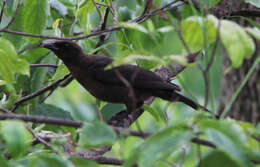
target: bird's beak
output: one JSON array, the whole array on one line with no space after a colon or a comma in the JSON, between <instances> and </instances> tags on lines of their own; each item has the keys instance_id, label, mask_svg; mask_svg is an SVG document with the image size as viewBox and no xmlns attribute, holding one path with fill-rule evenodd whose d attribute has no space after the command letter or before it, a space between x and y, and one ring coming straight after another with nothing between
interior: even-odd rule
<instances>
[{"instance_id":1,"label":"bird's beak","mask_svg":"<svg viewBox=\"0 0 260 167\"><path fill-rule=\"evenodd\" d=\"M48 41L43 41L41 44L42 47L47 48L54 51L59 49L58 48L57 46L56 48L56 41L54 40L46 40Z\"/></svg>"}]
</instances>

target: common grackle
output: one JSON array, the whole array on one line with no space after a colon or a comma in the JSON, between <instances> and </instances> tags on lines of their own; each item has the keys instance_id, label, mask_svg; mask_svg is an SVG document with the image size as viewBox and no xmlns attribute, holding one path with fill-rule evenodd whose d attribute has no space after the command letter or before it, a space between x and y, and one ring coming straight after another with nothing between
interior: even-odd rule
<instances>
[{"instance_id":1,"label":"common grackle","mask_svg":"<svg viewBox=\"0 0 260 167\"><path fill-rule=\"evenodd\" d=\"M107 102L116 103L122 103L126 105L128 112L132 112L136 108L141 106L145 100L153 96L161 98L170 101L177 101L182 102L196 110L200 108L207 110L198 104L197 104L188 98L176 92L181 91L180 87L170 82L164 81L163 79L153 72L142 68L136 65L122 65L105 70L105 67L113 62L112 58L96 54L92 55L84 53L80 46L73 42L68 40L49 40L42 42L42 46L51 50L55 53L57 57L61 59L70 71L74 78L88 91L96 98Z\"/></svg>"}]
</instances>

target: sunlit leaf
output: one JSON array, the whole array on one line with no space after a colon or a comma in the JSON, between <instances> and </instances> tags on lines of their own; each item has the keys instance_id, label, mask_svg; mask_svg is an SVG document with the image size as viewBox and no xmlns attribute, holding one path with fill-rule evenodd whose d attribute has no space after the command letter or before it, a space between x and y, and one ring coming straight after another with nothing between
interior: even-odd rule
<instances>
[{"instance_id":1,"label":"sunlit leaf","mask_svg":"<svg viewBox=\"0 0 260 167\"><path fill-rule=\"evenodd\" d=\"M256 28L257 27L252 28L248 28L250 27L246 28L246 31L251 35L257 39L260 40L260 29Z\"/></svg>"},{"instance_id":2,"label":"sunlit leaf","mask_svg":"<svg viewBox=\"0 0 260 167\"><path fill-rule=\"evenodd\" d=\"M59 27L60 25L63 21L63 20L64 19L60 18L56 20L55 21L52 26L55 32L56 36L59 36L57 37L62 36L62 33Z\"/></svg>"},{"instance_id":3,"label":"sunlit leaf","mask_svg":"<svg viewBox=\"0 0 260 167\"><path fill-rule=\"evenodd\" d=\"M143 105L143 109L153 116L153 118L157 121L161 120L161 116L160 113L150 106L146 105Z\"/></svg>"},{"instance_id":4,"label":"sunlit leaf","mask_svg":"<svg viewBox=\"0 0 260 167\"><path fill-rule=\"evenodd\" d=\"M225 20L221 21L220 33L221 41L223 44L232 62L232 67L236 68L240 67L243 62L243 58L248 58L253 54L255 50L255 46L254 42L247 34L244 29L237 24L237 23Z\"/></svg>"},{"instance_id":5,"label":"sunlit leaf","mask_svg":"<svg viewBox=\"0 0 260 167\"><path fill-rule=\"evenodd\" d=\"M145 27L142 26L136 23L122 22L121 22L117 24L118 26L123 28L137 30L144 33L148 33L148 32Z\"/></svg>"},{"instance_id":6,"label":"sunlit leaf","mask_svg":"<svg viewBox=\"0 0 260 167\"><path fill-rule=\"evenodd\" d=\"M165 64L165 62L161 59L160 58L153 55L149 53L141 52L137 52L132 54L131 54L125 57L119 58L114 61L113 62L111 66L117 66L123 64L127 64L136 63L143 67L143 68L150 69L156 67L156 66Z\"/></svg>"},{"instance_id":7,"label":"sunlit leaf","mask_svg":"<svg viewBox=\"0 0 260 167\"><path fill-rule=\"evenodd\" d=\"M165 26L160 28L159 28L155 31L163 33L169 32L174 30L175 29L171 26Z\"/></svg>"},{"instance_id":8,"label":"sunlit leaf","mask_svg":"<svg viewBox=\"0 0 260 167\"><path fill-rule=\"evenodd\" d=\"M192 16L184 20L181 24L181 28L183 37L188 46L192 53L200 50L201 49L205 46L215 41L216 39L217 31L217 27L218 23L217 18L211 15L210 15L205 18L198 16Z\"/></svg>"},{"instance_id":9,"label":"sunlit leaf","mask_svg":"<svg viewBox=\"0 0 260 167\"><path fill-rule=\"evenodd\" d=\"M3 80L10 84L15 82L14 76L15 72L26 75L29 75L29 66L28 62L24 60L17 57L16 51L13 45L7 40L3 38L0 38L0 75L1 75Z\"/></svg>"},{"instance_id":10,"label":"sunlit leaf","mask_svg":"<svg viewBox=\"0 0 260 167\"><path fill-rule=\"evenodd\" d=\"M180 55L168 55L170 56L165 56L164 59L168 64L172 62L175 62L184 66L187 66L188 64L187 60L184 56Z\"/></svg>"},{"instance_id":11,"label":"sunlit leaf","mask_svg":"<svg viewBox=\"0 0 260 167\"><path fill-rule=\"evenodd\" d=\"M90 13L94 10L94 6L91 0L88 0L84 1L84 3L80 5L79 10L76 9L74 13L76 14L74 15L78 15L79 21L79 22L85 33L89 33L92 28L90 17Z\"/></svg>"},{"instance_id":12,"label":"sunlit leaf","mask_svg":"<svg viewBox=\"0 0 260 167\"><path fill-rule=\"evenodd\" d=\"M56 71L53 77L51 78L54 80L56 80L64 78L65 75L69 74L69 69L68 71L67 67L63 64L59 66Z\"/></svg>"}]
</instances>

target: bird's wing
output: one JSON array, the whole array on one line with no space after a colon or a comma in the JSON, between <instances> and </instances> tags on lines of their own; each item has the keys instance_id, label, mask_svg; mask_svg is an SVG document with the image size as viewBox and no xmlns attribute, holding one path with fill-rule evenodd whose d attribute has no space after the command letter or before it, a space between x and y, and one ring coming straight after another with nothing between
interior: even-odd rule
<instances>
[{"instance_id":1,"label":"bird's wing","mask_svg":"<svg viewBox=\"0 0 260 167\"><path fill-rule=\"evenodd\" d=\"M175 90L180 91L180 87L172 83L163 81L162 78L157 75L151 71L143 69L143 68L133 65L124 65L116 67L113 68L108 70L104 70L104 67L112 62L112 59L106 57L105 59L100 58L96 58L96 60L92 62L92 66L90 69L89 67L90 73L94 78L103 83L108 84L123 86L126 86L124 79L129 83L132 87L142 89L150 89L169 90Z\"/></svg>"}]
</instances>

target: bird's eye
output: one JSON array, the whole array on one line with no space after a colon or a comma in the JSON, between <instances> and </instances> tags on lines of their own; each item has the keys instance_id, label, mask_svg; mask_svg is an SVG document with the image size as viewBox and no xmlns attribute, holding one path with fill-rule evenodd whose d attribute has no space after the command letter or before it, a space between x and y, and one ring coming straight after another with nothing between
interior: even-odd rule
<instances>
[{"instance_id":1,"label":"bird's eye","mask_svg":"<svg viewBox=\"0 0 260 167\"><path fill-rule=\"evenodd\" d=\"M64 46L66 47L69 47L69 44L67 43L66 42Z\"/></svg>"}]
</instances>

